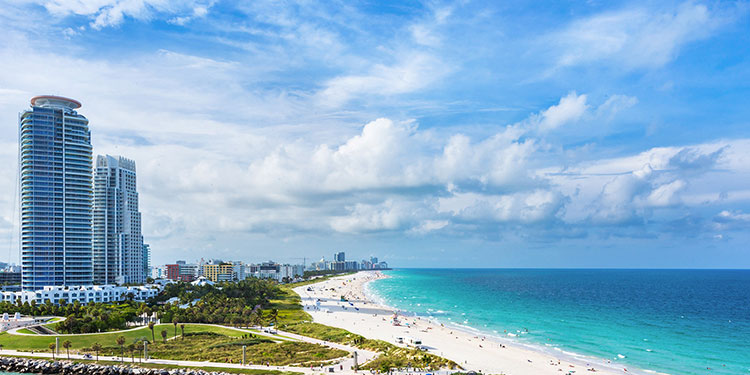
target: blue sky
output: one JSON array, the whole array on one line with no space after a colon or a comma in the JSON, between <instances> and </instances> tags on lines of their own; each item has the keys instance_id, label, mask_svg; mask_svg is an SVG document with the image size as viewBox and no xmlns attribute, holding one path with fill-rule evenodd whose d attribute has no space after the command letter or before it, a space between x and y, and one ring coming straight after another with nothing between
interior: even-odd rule
<instances>
[{"instance_id":1,"label":"blue sky","mask_svg":"<svg viewBox=\"0 0 750 375\"><path fill-rule=\"evenodd\" d=\"M81 100L81 113L90 119L95 153L124 155L137 161L145 237L157 265L180 258L297 261L297 257L319 258L344 249L353 259L377 255L397 266L479 267L750 267L750 104L750 5L746 2L469 2L341 2L114 0L22 0L0 8L0 114L3 124L0 141L0 235L0 259L17 260L17 213L14 209L17 114L37 94L58 94Z\"/></svg>"}]
</instances>

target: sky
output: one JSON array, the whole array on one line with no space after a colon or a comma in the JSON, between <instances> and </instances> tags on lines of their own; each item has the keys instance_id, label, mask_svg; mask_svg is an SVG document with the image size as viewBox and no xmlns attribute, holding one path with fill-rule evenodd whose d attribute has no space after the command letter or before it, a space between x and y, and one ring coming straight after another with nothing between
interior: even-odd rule
<instances>
[{"instance_id":1,"label":"sky","mask_svg":"<svg viewBox=\"0 0 750 375\"><path fill-rule=\"evenodd\" d=\"M354 1L14 0L0 6L0 241L0 260L18 261L17 155L18 113L28 107L31 96L49 94L79 99L90 126L95 154L121 155L136 161L145 241L152 246L152 264L203 258L251 261L308 262L344 250L350 260L376 256L396 267L543 267L750 268L750 3L742 1L548 1L366 2Z\"/></svg>"}]
</instances>

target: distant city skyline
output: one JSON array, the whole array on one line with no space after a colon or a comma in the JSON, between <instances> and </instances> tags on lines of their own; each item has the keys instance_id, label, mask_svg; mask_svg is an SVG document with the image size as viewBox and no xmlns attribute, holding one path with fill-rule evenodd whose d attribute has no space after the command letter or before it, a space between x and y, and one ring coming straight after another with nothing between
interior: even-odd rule
<instances>
[{"instance_id":1,"label":"distant city skyline","mask_svg":"<svg viewBox=\"0 0 750 375\"><path fill-rule=\"evenodd\" d=\"M85 116L96 128L91 143L97 155L122 155L137 162L139 203L144 240L151 245L151 264L201 257L294 263L342 251L356 261L376 255L395 267L508 267L749 268L750 228L750 51L747 47L750 7L741 2L557 2L540 5L524 2L305 3L147 0L133 3L109 0L96 3L31 0L6 4L0 12L4 35L0 50L0 200L0 261L19 262L18 119L30 96L53 94L85 102Z\"/></svg>"}]
</instances>

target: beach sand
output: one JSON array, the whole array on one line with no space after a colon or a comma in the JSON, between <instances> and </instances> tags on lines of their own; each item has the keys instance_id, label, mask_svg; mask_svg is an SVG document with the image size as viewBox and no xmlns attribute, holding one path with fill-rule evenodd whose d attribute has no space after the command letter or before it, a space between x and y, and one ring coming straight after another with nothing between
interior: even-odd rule
<instances>
[{"instance_id":1,"label":"beach sand","mask_svg":"<svg viewBox=\"0 0 750 375\"><path fill-rule=\"evenodd\" d=\"M401 326L394 326L391 321L395 311L368 299L365 292L365 284L376 279L385 277L381 272L367 271L351 275L338 277L307 286L298 287L294 290L301 296L304 308L313 318L315 322L344 329L372 339L379 339L401 346L407 345L397 343L397 337L420 339L429 352L452 360L461 365L464 369L478 371L489 374L527 375L550 374L590 374L592 367L598 374L625 374L632 373L632 369L614 368L599 359L594 359L589 363L572 361L557 357L553 354L538 351L513 343L484 337L480 334L457 330L456 328L431 322L425 318L400 316ZM350 302L341 302L341 296L345 296ZM409 322L409 328L403 325Z\"/></svg>"}]
</instances>

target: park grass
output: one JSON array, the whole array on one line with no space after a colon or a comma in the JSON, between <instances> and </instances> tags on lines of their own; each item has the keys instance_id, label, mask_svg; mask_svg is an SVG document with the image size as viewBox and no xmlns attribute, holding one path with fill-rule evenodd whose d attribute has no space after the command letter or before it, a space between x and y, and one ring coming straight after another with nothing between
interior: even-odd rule
<instances>
[{"instance_id":1,"label":"park grass","mask_svg":"<svg viewBox=\"0 0 750 375\"><path fill-rule=\"evenodd\" d=\"M0 333L0 344L5 349L29 351L49 351L49 343L55 343L55 337L60 337L60 342L71 341L71 350L78 350L84 348L90 348L95 342L104 346L115 345L117 338L121 336L125 338L127 344L144 339L151 341L152 335L147 326L138 329L103 333L80 335L36 335L32 336L18 335L12 335L6 332ZM209 325L185 324L185 333L196 332L212 332L231 337L241 337L249 333L222 327ZM169 338L174 336L174 324L159 324L154 327L154 334L157 341L162 341L160 332L165 329ZM181 332L178 324L177 331L178 336Z\"/></svg>"},{"instance_id":2,"label":"park grass","mask_svg":"<svg viewBox=\"0 0 750 375\"><path fill-rule=\"evenodd\" d=\"M293 290L293 286L288 285L280 285L280 292L276 298L269 301L270 304L269 309L278 309L278 315L277 319L279 327L292 323L296 323L302 321L312 321L312 317L302 309L301 298Z\"/></svg>"},{"instance_id":3,"label":"park grass","mask_svg":"<svg viewBox=\"0 0 750 375\"><path fill-rule=\"evenodd\" d=\"M331 348L321 345L295 341L286 341L278 343L267 338L258 336L242 338L230 337L211 332L201 332L192 334L173 340L152 344L149 348L149 354L152 358L193 361L207 361L233 363L240 363L242 356L242 346L246 347L247 360L249 363L277 365L299 365L306 366L334 360L349 355L346 351ZM121 349L115 345L107 345L99 354L111 356L119 356ZM126 350L125 354L126 358L131 351ZM83 349L90 352L92 349Z\"/></svg>"},{"instance_id":4,"label":"park grass","mask_svg":"<svg viewBox=\"0 0 750 375\"><path fill-rule=\"evenodd\" d=\"M37 333L30 330L26 328L22 328L17 330L18 333L27 334L36 335Z\"/></svg>"}]
</instances>

